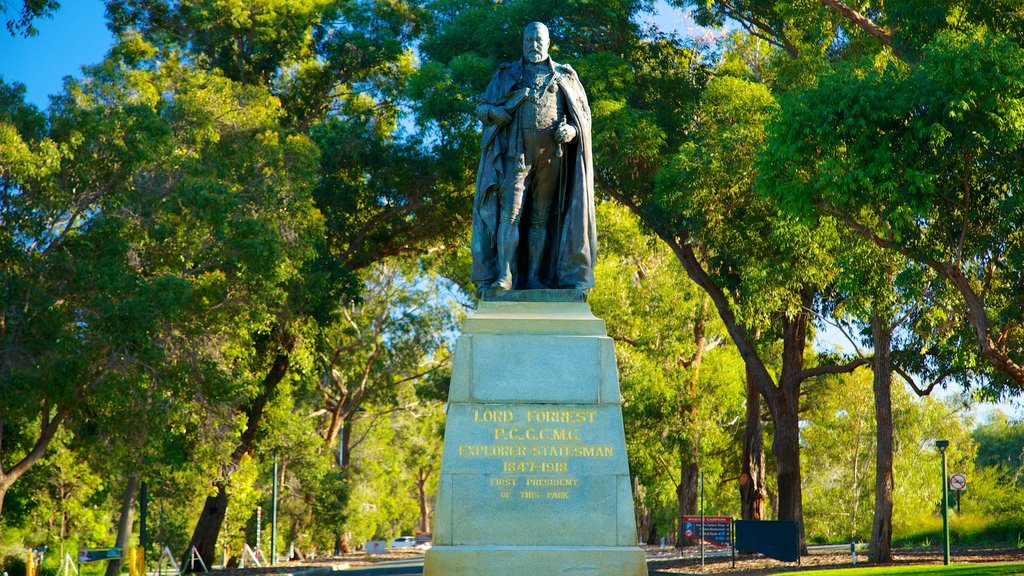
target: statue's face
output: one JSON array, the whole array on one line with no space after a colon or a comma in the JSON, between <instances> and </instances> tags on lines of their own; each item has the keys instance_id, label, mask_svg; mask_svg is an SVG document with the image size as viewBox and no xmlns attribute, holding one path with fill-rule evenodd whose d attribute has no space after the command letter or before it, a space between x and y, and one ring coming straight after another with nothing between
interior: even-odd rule
<instances>
[{"instance_id":1,"label":"statue's face","mask_svg":"<svg viewBox=\"0 0 1024 576\"><path fill-rule=\"evenodd\" d=\"M531 23L526 28L524 32L523 45L523 54L527 62L534 63L542 62L548 58L549 39L548 30L543 24L537 23Z\"/></svg>"}]
</instances>

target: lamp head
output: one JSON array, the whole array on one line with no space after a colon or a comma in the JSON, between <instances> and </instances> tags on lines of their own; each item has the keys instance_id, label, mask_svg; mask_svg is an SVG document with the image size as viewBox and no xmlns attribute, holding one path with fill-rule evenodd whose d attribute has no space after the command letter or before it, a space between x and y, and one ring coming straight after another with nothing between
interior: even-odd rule
<instances>
[{"instance_id":1,"label":"lamp head","mask_svg":"<svg viewBox=\"0 0 1024 576\"><path fill-rule=\"evenodd\" d=\"M936 446L939 450L940 452L944 452L945 450L949 445L949 441L947 440L936 440Z\"/></svg>"}]
</instances>

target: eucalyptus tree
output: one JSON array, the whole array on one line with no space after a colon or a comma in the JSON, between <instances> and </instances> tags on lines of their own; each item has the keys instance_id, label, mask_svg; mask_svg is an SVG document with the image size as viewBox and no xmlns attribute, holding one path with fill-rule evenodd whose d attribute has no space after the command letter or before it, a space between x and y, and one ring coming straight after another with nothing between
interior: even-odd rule
<instances>
[{"instance_id":1,"label":"eucalyptus tree","mask_svg":"<svg viewBox=\"0 0 1024 576\"><path fill-rule=\"evenodd\" d=\"M13 306L4 308L4 393L24 401L4 406L7 426L35 411L45 424L25 458L4 474L9 482L39 455L58 426L70 420L87 427L122 422L131 409L137 415L168 402L183 410L172 420L212 442L229 437L235 425L231 402L240 398L257 397L260 367L259 342L271 334L288 291L304 281L298 271L313 254L311 239L322 222L313 205L312 184L318 154L309 139L280 131L281 108L274 97L172 59L162 61L150 43L126 34L103 63L87 69L85 80L68 82L45 118L14 99L8 99L3 125L4 149L12 153L4 163L4 290ZM148 442L148 431L131 445ZM143 465L133 457L128 469Z\"/></svg>"},{"instance_id":2,"label":"eucalyptus tree","mask_svg":"<svg viewBox=\"0 0 1024 576\"><path fill-rule=\"evenodd\" d=\"M607 319L609 335L615 340L621 375L628 447L633 474L638 479L642 532L651 544L658 538L657 524L663 495L670 492L675 504L669 517L681 522L680 517L699 513L699 481L702 473L711 485L730 484L736 464L734 431L742 413L744 370L735 349L728 345L728 335L711 312L707 296L689 281L673 254L649 232L641 231L639 219L627 209L610 201L598 206L598 215L602 223L602 255L597 271L601 279L589 299L596 315ZM681 524L676 532L680 544L686 540ZM661 525L661 535L674 531L671 525Z\"/></svg>"},{"instance_id":3,"label":"eucalyptus tree","mask_svg":"<svg viewBox=\"0 0 1024 576\"><path fill-rule=\"evenodd\" d=\"M4 156L0 173L0 211L4 225L0 234L0 255L4 271L0 277L4 305L0 313L0 336L3 350L0 378L5 400L0 413L4 437L0 438L0 502L9 486L37 462L58 430L97 398L112 392L123 382L147 380L149 369L168 360L153 336L178 320L187 288L179 279L145 272L134 251L145 242L130 225L149 202L133 202L131 176L167 151L168 132L142 94L133 102L115 102L125 93L90 91L72 83L63 98L54 102L48 119L23 101L23 88L4 84L0 136Z\"/></svg>"},{"instance_id":4,"label":"eucalyptus tree","mask_svg":"<svg viewBox=\"0 0 1024 576\"><path fill-rule=\"evenodd\" d=\"M136 37L154 52L148 60L136 63L143 68L177 62L279 103L278 127L281 141L302 143L314 159L301 185L312 183L316 214L308 220L323 226L321 236L305 244L312 257L297 269L299 277L279 295L275 321L268 325L262 349L251 349L264 359L262 380L236 412L247 421L229 460L234 463L253 450L268 401L272 403L279 382L289 374L291 356L307 356L296 347L315 346L319 323L327 323L340 304L357 301L361 287L357 272L384 257L426 250L433 242L457 236L458 220L468 218L469 192L461 183L466 166L437 161L437 156L399 122L404 104L404 87L413 63L412 43L416 40L420 14L413 6L391 2L264 1L243 3L114 0L107 4L112 27L119 34ZM227 497L218 490L218 497L208 502L193 539L204 558L210 559ZM259 170L260 163L241 162L243 169Z\"/></svg>"},{"instance_id":5,"label":"eucalyptus tree","mask_svg":"<svg viewBox=\"0 0 1024 576\"><path fill-rule=\"evenodd\" d=\"M897 53L882 50L877 58L856 60L821 75L816 86L796 92L784 101L781 115L772 130L773 150L764 160L766 192L780 198L796 214L820 213L830 215L867 241L927 268L954 291L957 301L946 308L951 320L937 336L974 344L979 358L995 369L989 377L994 395L1019 391L1024 385L1021 302L1021 226L1024 218L1018 193L1022 165L1019 150L1024 134L1019 121L1019 110L1024 102L1024 53L1018 40L1022 19L1011 12L1003 21L992 20L997 7L989 3L939 3L920 16L882 9L877 15L901 50Z\"/></svg>"}]
</instances>

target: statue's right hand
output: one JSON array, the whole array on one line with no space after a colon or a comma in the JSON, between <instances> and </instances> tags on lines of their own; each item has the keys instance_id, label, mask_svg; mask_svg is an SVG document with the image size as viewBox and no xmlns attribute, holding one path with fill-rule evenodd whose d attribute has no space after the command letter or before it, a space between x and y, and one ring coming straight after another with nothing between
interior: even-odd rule
<instances>
[{"instance_id":1,"label":"statue's right hand","mask_svg":"<svg viewBox=\"0 0 1024 576\"><path fill-rule=\"evenodd\" d=\"M508 93L508 97L506 98L506 102L510 103L517 103L522 100L526 98L529 94L529 87L524 87L515 90Z\"/></svg>"}]
</instances>

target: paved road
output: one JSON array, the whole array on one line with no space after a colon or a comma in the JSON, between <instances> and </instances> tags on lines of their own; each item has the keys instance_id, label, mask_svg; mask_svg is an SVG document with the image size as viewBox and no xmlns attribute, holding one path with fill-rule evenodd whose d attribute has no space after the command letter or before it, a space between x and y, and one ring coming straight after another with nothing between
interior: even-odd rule
<instances>
[{"instance_id":1,"label":"paved road","mask_svg":"<svg viewBox=\"0 0 1024 576\"><path fill-rule=\"evenodd\" d=\"M423 572L423 556L418 556L408 559L386 562L381 563L369 568L352 569L337 573L339 574L361 576L420 576Z\"/></svg>"},{"instance_id":2,"label":"paved road","mask_svg":"<svg viewBox=\"0 0 1024 576\"><path fill-rule=\"evenodd\" d=\"M381 563L372 567L348 570L343 571L344 576L421 576L423 572L423 556L417 556L412 558ZM648 560L661 560L677 558L699 558L699 552L691 549L681 553L676 552L663 555L652 555ZM809 552L816 552L849 550L849 544L838 544L836 545L814 545L808 546ZM705 551L706 558L729 556L732 551L709 547Z\"/></svg>"}]
</instances>

